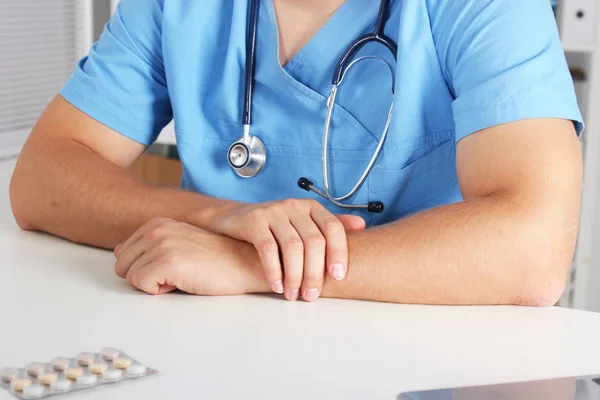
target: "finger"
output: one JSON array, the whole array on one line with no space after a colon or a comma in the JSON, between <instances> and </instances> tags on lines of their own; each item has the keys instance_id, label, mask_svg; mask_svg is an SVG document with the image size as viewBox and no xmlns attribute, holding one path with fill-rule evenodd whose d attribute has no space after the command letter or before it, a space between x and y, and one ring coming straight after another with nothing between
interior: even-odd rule
<instances>
[{"instance_id":1,"label":"finger","mask_svg":"<svg viewBox=\"0 0 600 400\"><path fill-rule=\"evenodd\" d=\"M253 228L249 233L251 240L251 242L257 250L260 258L267 281L274 292L280 294L284 294L284 289L282 279L282 266L280 260L278 244L269 227L268 223L266 221L264 225Z\"/></svg>"},{"instance_id":2,"label":"finger","mask_svg":"<svg viewBox=\"0 0 600 400\"><path fill-rule=\"evenodd\" d=\"M129 269L124 277L127 280L128 284L134 287L138 287L137 286L134 280L134 277L140 270L154 261L154 256L152 250L146 252L137 259L133 263Z\"/></svg>"},{"instance_id":3,"label":"finger","mask_svg":"<svg viewBox=\"0 0 600 400\"><path fill-rule=\"evenodd\" d=\"M301 238L296 230L291 224L288 219L278 218L271 225L271 229L282 253L284 273L284 296L289 300L294 301L298 299L299 295L299 290L302 282L303 272L304 246Z\"/></svg>"},{"instance_id":4,"label":"finger","mask_svg":"<svg viewBox=\"0 0 600 400\"><path fill-rule=\"evenodd\" d=\"M161 294L164 287L175 287L167 283L167 274L168 270L167 265L158 261L152 260L147 264L138 269L132 274L131 279L133 286L146 293L156 295Z\"/></svg>"},{"instance_id":5,"label":"finger","mask_svg":"<svg viewBox=\"0 0 600 400\"><path fill-rule=\"evenodd\" d=\"M160 285L159 290L157 294L159 295L169 293L173 291L177 290L177 287L166 284L164 285Z\"/></svg>"},{"instance_id":6,"label":"finger","mask_svg":"<svg viewBox=\"0 0 600 400\"><path fill-rule=\"evenodd\" d=\"M347 231L360 231L366 229L366 223L364 219L359 216L352 215L346 214L341 215L336 215L336 219L337 217Z\"/></svg>"},{"instance_id":7,"label":"finger","mask_svg":"<svg viewBox=\"0 0 600 400\"><path fill-rule=\"evenodd\" d=\"M325 267L325 261L326 241L323 235L313 220L309 217L301 215L292 219L291 222L293 226L299 234L303 242L304 248L304 259L303 280L301 290L304 300L309 301L313 301L317 300L321 293L323 286L323 282L326 270Z\"/></svg>"},{"instance_id":8,"label":"finger","mask_svg":"<svg viewBox=\"0 0 600 400\"><path fill-rule=\"evenodd\" d=\"M126 278L129 270L136 261L149 249L153 247L155 241L147 240L141 240L141 238L137 241L124 250L120 252L115 263L115 271L116 275L122 278Z\"/></svg>"},{"instance_id":9,"label":"finger","mask_svg":"<svg viewBox=\"0 0 600 400\"><path fill-rule=\"evenodd\" d=\"M311 216L319 228L326 240L326 252L325 263L330 276L336 280L341 280L345 278L347 272L348 260L348 248L346 232L343 224L339 218L330 213L323 207L314 207L311 211Z\"/></svg>"},{"instance_id":10,"label":"finger","mask_svg":"<svg viewBox=\"0 0 600 400\"><path fill-rule=\"evenodd\" d=\"M154 295L158 295L168 293L178 289L173 283L177 281L169 281L168 279L173 277L176 272L172 264L164 261L164 252L154 247L139 258L132 266L126 278L129 284L134 287L147 293Z\"/></svg>"},{"instance_id":11,"label":"finger","mask_svg":"<svg viewBox=\"0 0 600 400\"><path fill-rule=\"evenodd\" d=\"M165 218L154 218L147 222L143 225L135 232L119 247L118 252L115 248L115 254L118 258L121 252L125 251L129 247L133 244L140 240L146 233L167 222L171 222L172 220Z\"/></svg>"}]
</instances>

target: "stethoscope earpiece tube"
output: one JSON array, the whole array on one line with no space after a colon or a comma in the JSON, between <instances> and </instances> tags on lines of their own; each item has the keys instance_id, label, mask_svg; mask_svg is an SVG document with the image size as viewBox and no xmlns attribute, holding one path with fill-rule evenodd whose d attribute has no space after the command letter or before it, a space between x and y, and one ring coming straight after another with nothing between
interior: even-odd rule
<instances>
[{"instance_id":1,"label":"stethoscope earpiece tube","mask_svg":"<svg viewBox=\"0 0 600 400\"><path fill-rule=\"evenodd\" d=\"M302 189L308 191L312 191L316 193L320 196L330 201L334 204L342 208L351 209L365 209L369 212L378 214L383 213L384 209L384 205L381 201L370 202L366 205L349 205L338 202L335 198L330 198L327 194L315 187L309 179L303 177L298 180L298 186Z\"/></svg>"},{"instance_id":2,"label":"stethoscope earpiece tube","mask_svg":"<svg viewBox=\"0 0 600 400\"><path fill-rule=\"evenodd\" d=\"M335 68L332 80L332 86L339 86L345 73L349 69L348 65L361 48L370 42L376 42L382 44L388 48L396 60L397 56L397 46L395 42L384 34L385 22L389 16L390 0L381 0L376 26L374 32L365 34L353 42L340 59Z\"/></svg>"}]
</instances>

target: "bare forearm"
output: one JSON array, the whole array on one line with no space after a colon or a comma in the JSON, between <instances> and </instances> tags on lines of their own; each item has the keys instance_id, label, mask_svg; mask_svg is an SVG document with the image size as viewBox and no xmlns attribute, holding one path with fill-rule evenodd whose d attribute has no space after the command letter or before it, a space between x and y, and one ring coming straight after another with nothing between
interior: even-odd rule
<instances>
[{"instance_id":1,"label":"bare forearm","mask_svg":"<svg viewBox=\"0 0 600 400\"><path fill-rule=\"evenodd\" d=\"M111 249L126 239L145 222L154 217L167 217L198 225L209 220L211 211L227 206L227 202L180 190L153 187L142 182L102 157L95 154L77 142L59 141L38 142L30 146L45 145L44 149L25 148L15 171L11 185L11 199L17 222L25 229L45 231L78 242Z\"/></svg>"},{"instance_id":2,"label":"bare forearm","mask_svg":"<svg viewBox=\"0 0 600 400\"><path fill-rule=\"evenodd\" d=\"M350 254L350 265L347 278L339 283L328 279L323 296L406 303L445 304L520 304L537 305L550 304L560 296L574 248L578 215L576 211L559 223L554 215L546 217L542 206L521 207L507 199L490 197L471 200L427 211L386 226L353 235L349 238Z\"/></svg>"}]
</instances>

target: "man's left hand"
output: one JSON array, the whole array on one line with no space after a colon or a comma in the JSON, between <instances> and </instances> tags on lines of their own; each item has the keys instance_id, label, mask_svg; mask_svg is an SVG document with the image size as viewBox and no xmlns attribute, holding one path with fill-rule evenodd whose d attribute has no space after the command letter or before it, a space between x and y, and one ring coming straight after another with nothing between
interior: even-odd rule
<instances>
[{"instance_id":1,"label":"man's left hand","mask_svg":"<svg viewBox=\"0 0 600 400\"><path fill-rule=\"evenodd\" d=\"M183 223L164 218L158 218L150 221L140 228L125 242L115 249L116 260L115 271L118 276L127 280L130 285L150 294L164 294L177 289L191 294L216 296L223 295L235 295L270 291L262 270L261 263L253 246L248 244Z\"/></svg>"}]
</instances>

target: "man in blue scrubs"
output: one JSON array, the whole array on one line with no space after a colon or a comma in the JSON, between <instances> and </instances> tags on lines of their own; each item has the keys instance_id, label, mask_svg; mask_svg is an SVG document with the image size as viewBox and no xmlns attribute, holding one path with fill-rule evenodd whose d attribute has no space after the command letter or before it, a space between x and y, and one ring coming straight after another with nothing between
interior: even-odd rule
<instances>
[{"instance_id":1,"label":"man in blue scrubs","mask_svg":"<svg viewBox=\"0 0 600 400\"><path fill-rule=\"evenodd\" d=\"M320 296L408 303L550 305L562 295L573 253L578 225L582 167L578 136L583 126L551 8L548 0L393 0L384 32L399 45L396 63L383 46L368 46L360 54L385 56L395 72L394 111L384 148L365 184L349 201L356 205L379 199L386 205L382 214L343 210L296 186L299 177L307 177L321 187L321 144L327 102L334 66L351 42L374 27L380 2L369 0L266 0L260 1L252 132L264 141L268 156L265 167L256 178L241 179L227 163L227 148L242 135L242 105L248 8L247 1L198 0L123 0L104 33L39 120L21 154L10 189L16 222L24 229L46 231L71 240L116 250L116 273L141 290L157 295L177 289L195 294L210 295L275 292L290 300L315 300ZM369 59L348 73L337 99L328 150L333 193L339 196L352 188L376 147L390 107L392 81L383 64ZM127 170L172 119L175 123L178 147L184 170L181 190L152 187L127 174Z\"/></svg>"}]
</instances>

